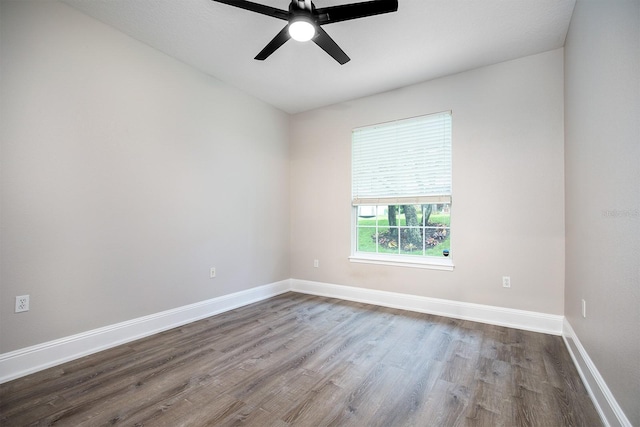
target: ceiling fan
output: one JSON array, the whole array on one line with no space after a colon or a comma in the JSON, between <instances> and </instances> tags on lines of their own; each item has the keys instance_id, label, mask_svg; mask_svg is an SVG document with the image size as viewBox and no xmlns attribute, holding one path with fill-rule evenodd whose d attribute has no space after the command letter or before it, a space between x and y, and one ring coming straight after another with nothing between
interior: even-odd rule
<instances>
[{"instance_id":1,"label":"ceiling fan","mask_svg":"<svg viewBox=\"0 0 640 427\"><path fill-rule=\"evenodd\" d=\"M212 0L222 3L288 21L288 23L266 46L254 59L264 60L291 38L300 41L313 41L339 63L344 64L350 60L346 54L336 43L321 27L322 25L397 11L398 7L398 0L375 0L334 6L317 9L311 0L292 0L288 11L248 1L238 0Z\"/></svg>"}]
</instances>

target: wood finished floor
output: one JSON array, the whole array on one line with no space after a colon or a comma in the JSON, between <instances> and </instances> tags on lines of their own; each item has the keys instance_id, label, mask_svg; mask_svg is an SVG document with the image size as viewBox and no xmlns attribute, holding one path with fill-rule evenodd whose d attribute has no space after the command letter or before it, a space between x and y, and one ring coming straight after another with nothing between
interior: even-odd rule
<instances>
[{"instance_id":1,"label":"wood finished floor","mask_svg":"<svg viewBox=\"0 0 640 427\"><path fill-rule=\"evenodd\" d=\"M188 426L456 426L600 426L600 421L560 337L308 295L289 293L112 349L0 385L0 426L54 425L77 426L119 425Z\"/></svg>"}]
</instances>

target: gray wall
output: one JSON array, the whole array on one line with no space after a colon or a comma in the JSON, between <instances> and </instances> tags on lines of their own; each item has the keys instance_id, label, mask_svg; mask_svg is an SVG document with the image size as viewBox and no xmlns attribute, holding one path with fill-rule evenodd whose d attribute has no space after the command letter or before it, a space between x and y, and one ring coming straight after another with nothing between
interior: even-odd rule
<instances>
[{"instance_id":1,"label":"gray wall","mask_svg":"<svg viewBox=\"0 0 640 427\"><path fill-rule=\"evenodd\" d=\"M294 278L561 315L563 311L564 281L563 100L563 50L557 50L523 58L296 115L292 119L291 148L291 255L291 273ZM436 112L453 110L453 192L451 256L456 266L453 272L393 266L350 263L351 131L357 127ZM511 276L512 288L502 288L502 276ZM313 259L320 259L320 268L313 268Z\"/></svg>"},{"instance_id":2,"label":"gray wall","mask_svg":"<svg viewBox=\"0 0 640 427\"><path fill-rule=\"evenodd\" d=\"M5 352L288 278L289 178L288 115L196 71L60 3L52 1L2 1L1 6L1 81L0 104L2 156L1 221L0 354ZM14 296L25 294L31 297L31 311L14 315ZM209 279L209 267L217 267L217 279Z\"/></svg>"},{"instance_id":3,"label":"gray wall","mask_svg":"<svg viewBox=\"0 0 640 427\"><path fill-rule=\"evenodd\" d=\"M565 152L566 198L566 261L565 316L632 424L640 425L640 307L640 1L578 0L565 46L566 132ZM587 318L581 316L581 299L587 302Z\"/></svg>"}]
</instances>

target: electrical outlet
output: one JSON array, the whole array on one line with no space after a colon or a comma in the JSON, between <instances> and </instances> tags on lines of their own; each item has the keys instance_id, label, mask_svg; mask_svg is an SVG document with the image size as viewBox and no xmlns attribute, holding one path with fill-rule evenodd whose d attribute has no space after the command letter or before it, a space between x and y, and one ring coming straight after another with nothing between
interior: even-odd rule
<instances>
[{"instance_id":1,"label":"electrical outlet","mask_svg":"<svg viewBox=\"0 0 640 427\"><path fill-rule=\"evenodd\" d=\"M29 311L29 295L24 295L22 296L16 296L15 303L15 313L24 312Z\"/></svg>"},{"instance_id":2,"label":"electrical outlet","mask_svg":"<svg viewBox=\"0 0 640 427\"><path fill-rule=\"evenodd\" d=\"M503 276L502 279L502 286L505 288L509 288L511 287L510 278L509 276Z\"/></svg>"},{"instance_id":3,"label":"electrical outlet","mask_svg":"<svg viewBox=\"0 0 640 427\"><path fill-rule=\"evenodd\" d=\"M586 302L583 298L581 301L582 318L586 318Z\"/></svg>"},{"instance_id":4,"label":"electrical outlet","mask_svg":"<svg viewBox=\"0 0 640 427\"><path fill-rule=\"evenodd\" d=\"M319 268L319 260L315 259L314 262L314 268Z\"/></svg>"},{"instance_id":5,"label":"electrical outlet","mask_svg":"<svg viewBox=\"0 0 640 427\"><path fill-rule=\"evenodd\" d=\"M216 276L216 269L215 267L211 267L210 270L210 278L215 278Z\"/></svg>"}]
</instances>

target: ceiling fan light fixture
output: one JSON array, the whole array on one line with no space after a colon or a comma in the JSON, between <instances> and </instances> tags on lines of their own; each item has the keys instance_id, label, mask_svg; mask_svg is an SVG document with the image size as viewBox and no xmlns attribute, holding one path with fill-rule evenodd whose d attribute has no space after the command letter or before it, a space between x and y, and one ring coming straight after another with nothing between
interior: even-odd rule
<instances>
[{"instance_id":1,"label":"ceiling fan light fixture","mask_svg":"<svg viewBox=\"0 0 640 427\"><path fill-rule=\"evenodd\" d=\"M311 40L316 34L316 29L313 23L309 20L305 18L299 18L292 21L289 25L289 34L293 39L297 41L304 42Z\"/></svg>"}]
</instances>

